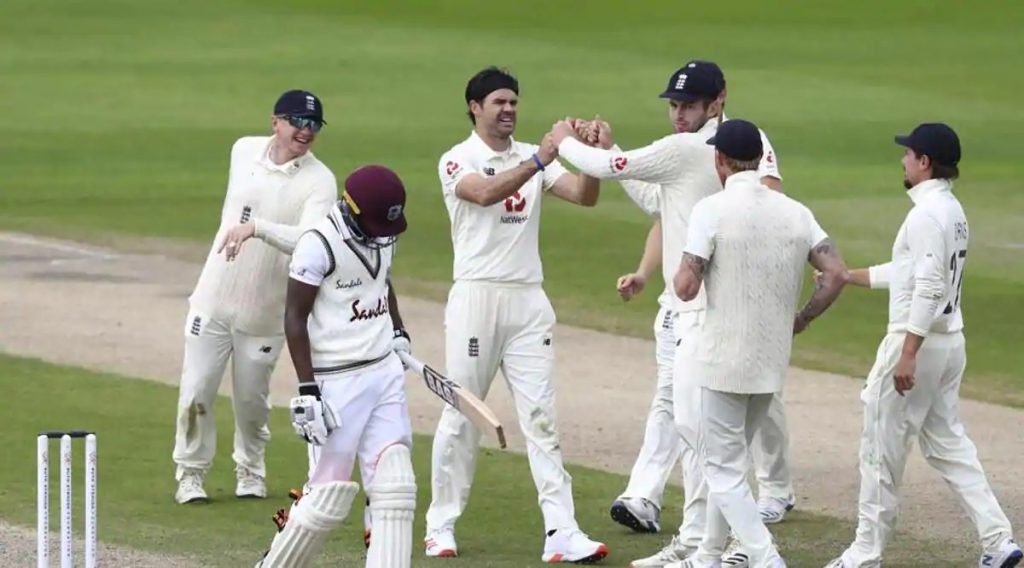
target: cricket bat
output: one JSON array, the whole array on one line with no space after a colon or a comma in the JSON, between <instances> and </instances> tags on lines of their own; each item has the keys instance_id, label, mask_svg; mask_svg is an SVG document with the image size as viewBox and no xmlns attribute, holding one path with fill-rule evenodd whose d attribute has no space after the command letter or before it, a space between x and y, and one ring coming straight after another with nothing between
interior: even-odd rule
<instances>
[{"instance_id":1,"label":"cricket bat","mask_svg":"<svg viewBox=\"0 0 1024 568\"><path fill-rule=\"evenodd\" d=\"M423 378L427 388L448 404L464 415L481 431L494 433L501 449L506 449L506 441L502 425L491 409L487 407L483 401L434 369L420 361L407 352L397 351L398 355L406 366L415 373Z\"/></svg>"}]
</instances>

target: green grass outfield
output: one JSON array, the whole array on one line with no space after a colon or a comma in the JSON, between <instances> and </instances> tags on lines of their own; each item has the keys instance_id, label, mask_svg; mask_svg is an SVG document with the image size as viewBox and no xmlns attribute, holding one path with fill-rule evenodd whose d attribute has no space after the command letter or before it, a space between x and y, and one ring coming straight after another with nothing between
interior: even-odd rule
<instances>
[{"instance_id":1,"label":"green grass outfield","mask_svg":"<svg viewBox=\"0 0 1024 568\"><path fill-rule=\"evenodd\" d=\"M4 428L0 429L5 465L0 470L0 515L7 522L35 526L35 433L46 430L90 428L98 433L99 472L98 477L99 536L104 542L193 557L205 566L251 566L268 545L273 535L272 511L288 502L287 490L301 485L307 470L304 444L291 431L286 410L274 409L271 424L274 437L268 448L269 489L271 496L267 501L238 500L233 497L234 477L230 455L232 424L229 400L221 398L217 405L219 455L206 485L213 501L210 505L178 506L173 501L174 482L171 456L176 389L168 385L41 363L35 360L0 354L0 387L5 394ZM471 502L457 529L462 558L451 562L426 561L422 555L423 516L429 501L430 438L416 437L414 459L419 488L414 543L414 565L517 568L540 565L543 528L526 459L520 455L483 449ZM606 541L613 552L604 565L621 567L634 558L652 553L668 540L668 535L634 535L607 518L607 504L626 483L623 477L580 467L571 467L578 520L589 535ZM773 530L791 567L821 566L841 551L854 534L849 523L796 510ZM967 566L977 561L973 550L952 549L944 543L916 540L904 532L887 551L886 567ZM357 566L362 558L362 507L357 504L325 555L324 566ZM74 479L76 530L81 531L82 449L76 442ZM669 528L679 518L681 495L677 487L669 487L663 518ZM55 531L58 526L56 443L51 443L51 521Z\"/></svg>"},{"instance_id":2,"label":"green grass outfield","mask_svg":"<svg viewBox=\"0 0 1024 568\"><path fill-rule=\"evenodd\" d=\"M1014 72L1024 57L1024 3L1000 1L867 0L859 2L581 2L528 0L509 4L463 1L412 2L128 0L4 0L0 6L0 199L0 228L91 238L111 234L168 236L208 244L222 204L229 146L237 136L267 131L272 100L286 88L305 87L322 95L329 123L315 151L342 177L359 163L384 162L399 171L410 189L410 225L395 272L416 282L413 292L440 299L450 277L450 234L435 169L440 154L469 133L462 93L468 76L489 63L507 65L522 78L520 138L535 140L560 116L600 114L611 121L623 147L636 147L668 132L663 101L656 98L671 72L691 57L713 58L723 65L730 83L729 114L754 119L769 133L780 156L787 192L810 205L854 266L884 260L909 202L901 190L900 152L891 137L927 120L947 120L960 131L965 148L959 192L971 221L972 241L963 299L970 341L967 393L1007 404L1024 405L1021 286L1024 282L1024 198L1016 171L1024 114L1020 104L1024 76ZM562 321L647 337L657 289L637 304L621 305L613 291L614 278L635 266L648 222L624 197L617 185L609 183L596 210L582 210L553 200L545 207L542 242L548 289ZM832 313L799 340L794 363L864 376L884 331L886 294L851 290Z\"/></svg>"}]
</instances>

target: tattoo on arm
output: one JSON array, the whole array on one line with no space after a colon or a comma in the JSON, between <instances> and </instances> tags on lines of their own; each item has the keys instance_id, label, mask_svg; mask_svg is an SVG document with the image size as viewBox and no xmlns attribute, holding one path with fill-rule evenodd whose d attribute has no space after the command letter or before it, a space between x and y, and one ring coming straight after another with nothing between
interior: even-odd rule
<instances>
[{"instance_id":1,"label":"tattoo on arm","mask_svg":"<svg viewBox=\"0 0 1024 568\"><path fill-rule=\"evenodd\" d=\"M698 256L688 253L684 253L683 262L691 270L698 280L702 280L708 265L708 260Z\"/></svg>"},{"instance_id":2,"label":"tattoo on arm","mask_svg":"<svg viewBox=\"0 0 1024 568\"><path fill-rule=\"evenodd\" d=\"M808 261L823 274L817 283L810 299L797 315L797 321L800 327L805 326L828 309L839 295L849 278L847 268L837 248L830 239L825 239L814 247L809 254Z\"/></svg>"}]
</instances>

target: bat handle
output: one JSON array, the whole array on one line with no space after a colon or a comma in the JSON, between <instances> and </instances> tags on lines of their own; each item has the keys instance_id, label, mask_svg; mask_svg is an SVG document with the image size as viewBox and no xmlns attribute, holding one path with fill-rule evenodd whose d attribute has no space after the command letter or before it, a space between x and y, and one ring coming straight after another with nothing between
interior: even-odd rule
<instances>
[{"instance_id":1,"label":"bat handle","mask_svg":"<svg viewBox=\"0 0 1024 568\"><path fill-rule=\"evenodd\" d=\"M396 351L396 353L408 369L421 376L423 375L424 364L418 360L409 353L405 351Z\"/></svg>"}]
</instances>

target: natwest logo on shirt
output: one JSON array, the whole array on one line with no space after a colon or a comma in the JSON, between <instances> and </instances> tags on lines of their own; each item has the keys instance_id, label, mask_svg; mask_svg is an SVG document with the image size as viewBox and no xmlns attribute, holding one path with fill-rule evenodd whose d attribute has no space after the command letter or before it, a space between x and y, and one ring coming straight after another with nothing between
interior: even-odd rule
<instances>
[{"instance_id":1,"label":"natwest logo on shirt","mask_svg":"<svg viewBox=\"0 0 1024 568\"><path fill-rule=\"evenodd\" d=\"M513 195L505 199L504 204L507 212L521 212L525 209L526 203L526 199L517 190Z\"/></svg>"},{"instance_id":2,"label":"natwest logo on shirt","mask_svg":"<svg viewBox=\"0 0 1024 568\"><path fill-rule=\"evenodd\" d=\"M611 170L615 173L620 173L625 170L628 162L627 158L624 156L613 156L610 161Z\"/></svg>"},{"instance_id":3,"label":"natwest logo on shirt","mask_svg":"<svg viewBox=\"0 0 1024 568\"><path fill-rule=\"evenodd\" d=\"M508 214L500 216L500 222L503 224L525 224L529 219L529 214L521 214L526 208L527 202L526 198L517 190L514 194L504 200L504 208Z\"/></svg>"},{"instance_id":4,"label":"natwest logo on shirt","mask_svg":"<svg viewBox=\"0 0 1024 568\"><path fill-rule=\"evenodd\" d=\"M389 314L388 310L387 299L383 297L377 300L375 307L361 307L358 299L352 302L351 306L352 314L348 322L354 322L360 320L368 320Z\"/></svg>"}]
</instances>

